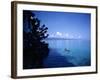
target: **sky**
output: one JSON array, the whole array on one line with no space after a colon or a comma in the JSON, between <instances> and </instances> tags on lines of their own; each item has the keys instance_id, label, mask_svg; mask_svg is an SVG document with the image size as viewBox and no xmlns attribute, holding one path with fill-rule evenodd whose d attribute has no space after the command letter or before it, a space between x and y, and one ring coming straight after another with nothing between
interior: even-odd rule
<instances>
[{"instance_id":1,"label":"sky","mask_svg":"<svg viewBox=\"0 0 100 80\"><path fill-rule=\"evenodd\" d=\"M70 38L75 38L75 39L79 38L86 39L90 39L90 32L91 22L90 24L91 19L91 15L88 13L83 13L67 12L59 12L43 11L32 11L33 14L34 12L36 16L41 22L40 21L41 25L45 24L48 29L49 38L52 37L58 37L65 38L63 37Z\"/></svg>"}]
</instances>

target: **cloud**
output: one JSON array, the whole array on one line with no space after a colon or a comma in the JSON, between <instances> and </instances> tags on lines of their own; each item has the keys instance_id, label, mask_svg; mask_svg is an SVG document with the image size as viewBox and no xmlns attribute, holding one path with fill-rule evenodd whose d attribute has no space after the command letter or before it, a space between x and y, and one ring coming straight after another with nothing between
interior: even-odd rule
<instances>
[{"instance_id":1,"label":"cloud","mask_svg":"<svg viewBox=\"0 0 100 80\"><path fill-rule=\"evenodd\" d=\"M55 35L62 36L62 33L58 32L55 33L57 34Z\"/></svg>"}]
</instances>

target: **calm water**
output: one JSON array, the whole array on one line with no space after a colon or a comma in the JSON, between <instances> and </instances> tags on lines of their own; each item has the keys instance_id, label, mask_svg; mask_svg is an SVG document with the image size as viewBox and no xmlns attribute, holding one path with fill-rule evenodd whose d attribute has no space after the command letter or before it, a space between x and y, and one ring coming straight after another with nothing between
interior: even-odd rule
<instances>
[{"instance_id":1,"label":"calm water","mask_svg":"<svg viewBox=\"0 0 100 80\"><path fill-rule=\"evenodd\" d=\"M49 48L50 50L49 55L44 61L44 66L48 68L57 67L66 67L81 66L90 66L91 61L90 58L91 54L90 56L91 51L90 53L91 49L90 51L91 47L90 49L90 41L88 40L63 40L65 39L60 40L54 39L56 40L52 39L50 40L46 40L47 43L49 43Z\"/></svg>"}]
</instances>

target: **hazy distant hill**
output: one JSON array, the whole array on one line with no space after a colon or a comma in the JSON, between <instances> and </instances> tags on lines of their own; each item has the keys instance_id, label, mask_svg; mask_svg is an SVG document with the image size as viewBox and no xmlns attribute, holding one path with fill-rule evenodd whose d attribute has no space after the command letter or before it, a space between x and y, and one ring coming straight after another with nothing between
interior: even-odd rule
<instances>
[{"instance_id":1,"label":"hazy distant hill","mask_svg":"<svg viewBox=\"0 0 100 80\"><path fill-rule=\"evenodd\" d=\"M78 39L72 38L48 38L45 40L76 40Z\"/></svg>"}]
</instances>

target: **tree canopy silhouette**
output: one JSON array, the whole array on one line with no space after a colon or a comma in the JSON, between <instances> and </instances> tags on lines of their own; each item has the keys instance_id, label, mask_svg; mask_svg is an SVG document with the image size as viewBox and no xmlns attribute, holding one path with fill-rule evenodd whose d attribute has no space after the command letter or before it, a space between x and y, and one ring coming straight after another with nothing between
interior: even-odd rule
<instances>
[{"instance_id":1,"label":"tree canopy silhouette","mask_svg":"<svg viewBox=\"0 0 100 80\"><path fill-rule=\"evenodd\" d=\"M25 69L38 68L42 68L43 66L43 60L47 57L49 52L48 43L45 42L45 39L50 35L48 34L47 33L48 28L44 25L46 24L41 25L40 22L40 21L35 15L32 11L30 11L24 10L23 13L23 68Z\"/></svg>"}]
</instances>

